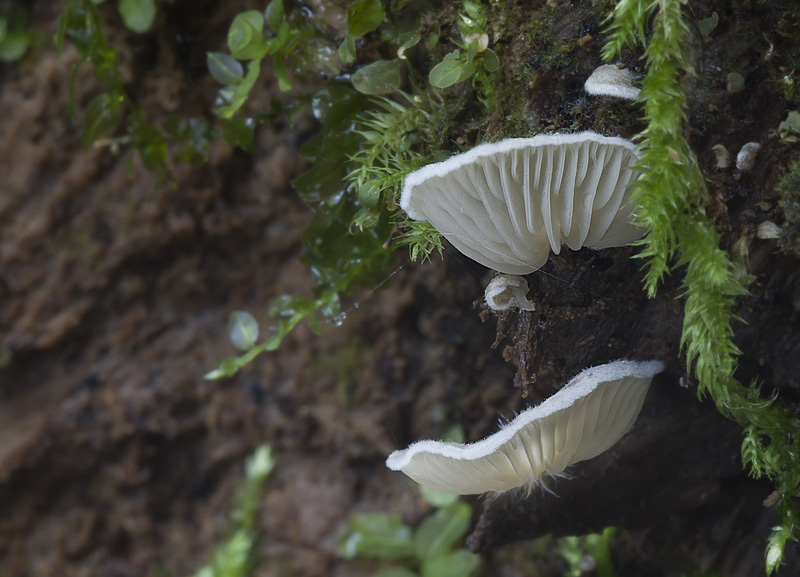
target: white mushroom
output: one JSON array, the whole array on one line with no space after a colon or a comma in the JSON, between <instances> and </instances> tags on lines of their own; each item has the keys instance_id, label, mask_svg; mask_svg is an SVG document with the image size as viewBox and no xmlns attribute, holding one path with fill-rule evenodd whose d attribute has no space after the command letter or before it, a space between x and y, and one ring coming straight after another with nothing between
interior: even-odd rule
<instances>
[{"instance_id":1,"label":"white mushroom","mask_svg":"<svg viewBox=\"0 0 800 577\"><path fill-rule=\"evenodd\" d=\"M771 221L767 220L768 221L761 222L758 226L756 236L760 239L765 240L782 238L782 229L778 225Z\"/></svg>"},{"instance_id":2,"label":"white mushroom","mask_svg":"<svg viewBox=\"0 0 800 577\"><path fill-rule=\"evenodd\" d=\"M757 154L761 148L761 144L754 142L749 142L743 145L737 156L736 163L737 170L748 171L752 169Z\"/></svg>"},{"instance_id":3,"label":"white mushroom","mask_svg":"<svg viewBox=\"0 0 800 577\"><path fill-rule=\"evenodd\" d=\"M393 452L386 461L387 468L404 473L420 484L439 491L461 494L476 494L492 491L500 492L524 485L534 485L543 475L561 473L571 464L595 457L614 445L632 426L640 411L652 378L665 368L660 361L641 362L621 360L582 371L553 396L539 405L525 410L498 432L483 440L470 444L451 443L427 440L412 444L407 449Z\"/></svg>"},{"instance_id":4,"label":"white mushroom","mask_svg":"<svg viewBox=\"0 0 800 577\"><path fill-rule=\"evenodd\" d=\"M529 274L544 265L551 250L558 254L563 243L574 251L584 246L599 248L623 246L642 237L644 229L632 224L631 184L640 174L630 167L638 160L634 145L625 139L585 132L574 134L540 135L525 139L513 139L479 145L467 152L410 173L406 178L400 204L412 219L428 221L461 252L490 268L507 274Z\"/></svg>"},{"instance_id":5,"label":"white mushroom","mask_svg":"<svg viewBox=\"0 0 800 577\"><path fill-rule=\"evenodd\" d=\"M620 68L616 65L610 64L601 66L594 71L584 84L584 88L587 93L593 95L604 95L631 100L636 100L641 90L633 85L634 77L630 71L624 68Z\"/></svg>"},{"instance_id":6,"label":"white mushroom","mask_svg":"<svg viewBox=\"0 0 800 577\"><path fill-rule=\"evenodd\" d=\"M529 311L535 310L534 304L527 299L528 285L524 278L516 275L498 274L488 284L485 290L485 300L490 309L497 311L503 311L511 309L517 309Z\"/></svg>"},{"instance_id":7,"label":"white mushroom","mask_svg":"<svg viewBox=\"0 0 800 577\"><path fill-rule=\"evenodd\" d=\"M727 168L730 164L730 155L728 151L723 144L717 144L712 147L712 151L714 152L716 160L716 168Z\"/></svg>"}]
</instances>

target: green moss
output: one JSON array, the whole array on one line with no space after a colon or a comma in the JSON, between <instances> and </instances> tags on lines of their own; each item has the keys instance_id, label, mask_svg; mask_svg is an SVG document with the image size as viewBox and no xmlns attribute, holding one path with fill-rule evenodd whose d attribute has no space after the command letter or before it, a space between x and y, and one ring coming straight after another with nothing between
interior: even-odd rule
<instances>
[{"instance_id":1,"label":"green moss","mask_svg":"<svg viewBox=\"0 0 800 577\"><path fill-rule=\"evenodd\" d=\"M781 241L785 249L800 257L800 161L796 161L789 168L787 172L783 175L776 188L780 201L780 206L784 213L785 221L783 225L783 235Z\"/></svg>"},{"instance_id":2,"label":"green moss","mask_svg":"<svg viewBox=\"0 0 800 577\"><path fill-rule=\"evenodd\" d=\"M647 126L641 135L639 168L643 174L637 183L638 220L648 229L638 257L645 260L645 289L653 296L664 275L678 267L685 267L683 287L686 300L681 345L686 354L688 368L698 380L698 396L711 395L720 413L742 424L745 435L742 448L743 462L754 477L767 476L774 481L781 496L775 506L778 516L766 553L767 572L771 573L780 565L787 541L796 540L800 531L800 510L793 500L800 490L800 461L792 442L783 432L799 429L800 422L794 410L775 403L775 398L762 399L756 386L745 387L734 378L739 350L732 341L735 298L747 292L734 273L734 265L719 247L720 235L704 214L703 203L708 194L695 157L684 136L686 97L681 79L693 72L687 51L689 30L681 10L682 0L620 0L611 19L612 35L604 50L606 59L617 57L626 44L644 46L648 69L641 95Z\"/></svg>"}]
</instances>

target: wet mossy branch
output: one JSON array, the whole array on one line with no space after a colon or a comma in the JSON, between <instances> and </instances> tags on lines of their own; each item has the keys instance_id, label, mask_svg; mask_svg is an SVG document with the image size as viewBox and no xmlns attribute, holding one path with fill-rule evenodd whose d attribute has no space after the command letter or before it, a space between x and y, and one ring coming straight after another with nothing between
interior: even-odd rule
<instances>
[{"instance_id":1,"label":"wet mossy branch","mask_svg":"<svg viewBox=\"0 0 800 577\"><path fill-rule=\"evenodd\" d=\"M704 214L703 205L708 193L694 154L684 136L686 100L682 79L694 71L684 52L690 32L682 15L682 0L620 0L610 18L610 38L602 54L608 60L617 57L625 45L644 47L647 70L640 95L647 127L640 135L641 176L637 183L638 220L648 231L640 246L639 257L645 260L645 290L653 297L665 274L676 268L685 267L683 288L686 299L681 345L697 380L699 396L710 395L721 413L741 424L745 434L742 450L743 462L754 477L767 476L776 483L778 525L773 529L766 555L767 571L771 573L780 565L787 540L796 540L800 531L800 511L795 500L800 489L800 456L790 432L800 430L800 421L794 413L775 402L775 398L763 399L755 387L745 387L734 378L739 350L733 342L735 297L746 294L746 289L734 274L733 264L720 246L720 235ZM647 22L653 22L649 38L645 33Z\"/></svg>"}]
</instances>

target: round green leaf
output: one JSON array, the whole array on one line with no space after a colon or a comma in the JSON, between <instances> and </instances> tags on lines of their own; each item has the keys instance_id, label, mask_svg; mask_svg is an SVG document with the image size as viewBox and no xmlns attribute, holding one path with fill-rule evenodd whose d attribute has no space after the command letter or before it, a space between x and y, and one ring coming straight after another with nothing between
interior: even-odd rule
<instances>
[{"instance_id":1,"label":"round green leaf","mask_svg":"<svg viewBox=\"0 0 800 577\"><path fill-rule=\"evenodd\" d=\"M499 65L499 60L495 52L490 49L488 49L483 52L483 62L485 69L489 72L494 72L498 69Z\"/></svg>"},{"instance_id":2,"label":"round green leaf","mask_svg":"<svg viewBox=\"0 0 800 577\"><path fill-rule=\"evenodd\" d=\"M209 52L207 55L207 65L211 74L217 81L226 86L235 86L241 83L244 76L244 71L241 63L227 54L216 52Z\"/></svg>"},{"instance_id":3,"label":"round green leaf","mask_svg":"<svg viewBox=\"0 0 800 577\"><path fill-rule=\"evenodd\" d=\"M351 77L351 81L356 90L364 94L373 95L386 95L395 92L400 88L401 80L401 68L402 64L398 61L387 61L379 60L364 67L355 72Z\"/></svg>"},{"instance_id":4,"label":"round green leaf","mask_svg":"<svg viewBox=\"0 0 800 577\"><path fill-rule=\"evenodd\" d=\"M360 37L377 28L381 23L384 17L384 12L382 4L380 0L357 0L347 7L347 22L349 31L356 37Z\"/></svg>"},{"instance_id":5,"label":"round green leaf","mask_svg":"<svg viewBox=\"0 0 800 577\"><path fill-rule=\"evenodd\" d=\"M266 22L272 31L277 33L282 22L285 16L283 5L283 0L271 0L265 10L265 16Z\"/></svg>"},{"instance_id":6,"label":"round green leaf","mask_svg":"<svg viewBox=\"0 0 800 577\"><path fill-rule=\"evenodd\" d=\"M338 49L338 53L341 61L343 64L348 65L354 62L356 58L355 38L351 32L348 32L345 38L340 45Z\"/></svg>"},{"instance_id":7,"label":"round green leaf","mask_svg":"<svg viewBox=\"0 0 800 577\"><path fill-rule=\"evenodd\" d=\"M156 8L154 0L119 0L118 6L118 10L123 19L126 27L134 32L141 33L147 32L152 26L156 13Z\"/></svg>"},{"instance_id":8,"label":"round green leaf","mask_svg":"<svg viewBox=\"0 0 800 577\"><path fill-rule=\"evenodd\" d=\"M25 30L15 30L6 34L0 42L0 60L8 63L16 61L23 57L30 44L31 34Z\"/></svg>"},{"instance_id":9,"label":"round green leaf","mask_svg":"<svg viewBox=\"0 0 800 577\"><path fill-rule=\"evenodd\" d=\"M697 22L697 27L700 33L704 35L710 34L716 27L718 23L719 19L718 15L716 11L713 11L710 17L701 20Z\"/></svg>"},{"instance_id":10,"label":"round green leaf","mask_svg":"<svg viewBox=\"0 0 800 577\"><path fill-rule=\"evenodd\" d=\"M232 57L245 60L261 58L266 54L267 47L262 35L265 21L264 15L258 11L252 10L238 14L233 20L228 33L228 46Z\"/></svg>"},{"instance_id":11,"label":"round green leaf","mask_svg":"<svg viewBox=\"0 0 800 577\"><path fill-rule=\"evenodd\" d=\"M255 318L249 313L245 311L235 311L230 314L228 324L230 341L238 349L244 351L250 350L255 344L258 338L259 332L259 325Z\"/></svg>"},{"instance_id":12,"label":"round green leaf","mask_svg":"<svg viewBox=\"0 0 800 577\"><path fill-rule=\"evenodd\" d=\"M429 73L429 81L434 87L441 88L446 88L459 82L465 67L464 63L459 60L444 60L435 66Z\"/></svg>"}]
</instances>

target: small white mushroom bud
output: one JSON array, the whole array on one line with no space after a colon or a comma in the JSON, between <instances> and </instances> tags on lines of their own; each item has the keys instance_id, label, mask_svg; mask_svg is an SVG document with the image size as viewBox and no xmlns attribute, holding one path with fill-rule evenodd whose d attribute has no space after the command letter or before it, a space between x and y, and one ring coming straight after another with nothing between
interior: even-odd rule
<instances>
[{"instance_id":1,"label":"small white mushroom bud","mask_svg":"<svg viewBox=\"0 0 800 577\"><path fill-rule=\"evenodd\" d=\"M768 220L763 222L758 225L757 234L756 233L757 238L764 240L775 239L779 239L782 234L782 228L773 222Z\"/></svg>"},{"instance_id":2,"label":"small white mushroom bud","mask_svg":"<svg viewBox=\"0 0 800 577\"><path fill-rule=\"evenodd\" d=\"M634 86L633 81L634 79L633 74L628 70L612 64L601 66L594 71L585 83L584 88L588 94L597 95L606 95L631 100L635 100L640 92L640 89Z\"/></svg>"},{"instance_id":3,"label":"small white mushroom bud","mask_svg":"<svg viewBox=\"0 0 800 577\"><path fill-rule=\"evenodd\" d=\"M516 275L503 274L499 274L490 281L485 290L485 300L490 309L497 311L503 311L511 309L517 309L529 311L535 310L534 304L527 299L528 285L524 278Z\"/></svg>"},{"instance_id":4,"label":"small white mushroom bud","mask_svg":"<svg viewBox=\"0 0 800 577\"><path fill-rule=\"evenodd\" d=\"M716 168L720 168L723 169L729 167L730 163L730 154L726 148L721 144L717 144L712 147L712 151L714 152L716 159Z\"/></svg>"},{"instance_id":5,"label":"small white mushroom bud","mask_svg":"<svg viewBox=\"0 0 800 577\"><path fill-rule=\"evenodd\" d=\"M742 147L737 156L736 165L737 169L743 171L747 171L751 170L754 164L756 156L761 147L760 143L753 142L749 142Z\"/></svg>"}]
</instances>

